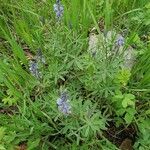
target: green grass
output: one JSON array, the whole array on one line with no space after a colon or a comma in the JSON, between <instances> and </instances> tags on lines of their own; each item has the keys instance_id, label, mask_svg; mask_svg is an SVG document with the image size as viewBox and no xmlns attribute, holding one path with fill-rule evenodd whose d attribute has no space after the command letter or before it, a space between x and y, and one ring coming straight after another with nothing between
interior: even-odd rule
<instances>
[{"instance_id":1,"label":"green grass","mask_svg":"<svg viewBox=\"0 0 150 150\"><path fill-rule=\"evenodd\" d=\"M150 113L149 109L150 105L149 99L150 95L150 18L150 4L149 0L111 0L70 0L72 1L62 0L64 8L64 14L61 22L57 22L53 9L54 1L17 0L19 1L5 0L0 3L0 119L0 150L14 150L24 145L27 150L42 150L55 149L86 150L88 149L117 150L119 145L111 141L116 141L113 137L109 138L106 132L109 132L112 123L119 133L124 129L134 125L136 134L131 138L133 147L136 150L148 150L150 145L149 142L150 138L149 117ZM121 69L120 64L122 57L116 53L111 60L107 55L108 49L104 40L102 43L103 47L93 58L88 51L88 38L90 30L95 27L100 41L102 33L98 23L101 18L104 22L104 32L113 30L125 36L125 50L130 46L135 46L136 60L132 70ZM32 75L29 69L30 61L25 52L25 47L33 56L37 56L37 50L40 48L46 61L46 65L39 61L39 69L43 78L37 78ZM57 100L60 96L59 92L67 90L71 108L71 114L66 116L58 110L57 104Z\"/></svg>"}]
</instances>

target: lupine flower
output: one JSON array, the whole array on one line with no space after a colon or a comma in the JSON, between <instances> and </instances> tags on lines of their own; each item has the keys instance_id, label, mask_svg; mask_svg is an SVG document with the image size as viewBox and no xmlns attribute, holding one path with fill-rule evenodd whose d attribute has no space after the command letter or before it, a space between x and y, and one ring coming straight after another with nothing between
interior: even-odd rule
<instances>
[{"instance_id":1,"label":"lupine flower","mask_svg":"<svg viewBox=\"0 0 150 150\"><path fill-rule=\"evenodd\" d=\"M45 64L45 59L43 55L42 56L42 52L40 48L39 48L37 53L35 57L34 56L34 60L31 60L29 63L29 69L32 75L37 78L41 78L42 76L40 70L39 72L40 68L39 70L39 64L40 62L44 64Z\"/></svg>"},{"instance_id":2,"label":"lupine flower","mask_svg":"<svg viewBox=\"0 0 150 150\"><path fill-rule=\"evenodd\" d=\"M36 78L40 78L41 74L39 71L38 64L35 60L31 60L29 64L29 69L32 75L36 77Z\"/></svg>"},{"instance_id":3,"label":"lupine flower","mask_svg":"<svg viewBox=\"0 0 150 150\"><path fill-rule=\"evenodd\" d=\"M116 45L121 46L125 45L124 44L124 40L123 36L120 35L117 39L116 41Z\"/></svg>"},{"instance_id":4,"label":"lupine flower","mask_svg":"<svg viewBox=\"0 0 150 150\"><path fill-rule=\"evenodd\" d=\"M56 14L56 18L59 22L61 18L62 18L64 10L64 8L60 1L61 0L56 0L56 3L54 5L54 11Z\"/></svg>"},{"instance_id":5,"label":"lupine flower","mask_svg":"<svg viewBox=\"0 0 150 150\"><path fill-rule=\"evenodd\" d=\"M57 100L57 104L59 111L63 113L65 115L67 115L71 113L71 107L68 100L67 94L68 93L65 92L61 93L60 99L59 97Z\"/></svg>"},{"instance_id":6,"label":"lupine flower","mask_svg":"<svg viewBox=\"0 0 150 150\"><path fill-rule=\"evenodd\" d=\"M44 57L40 48L39 48L35 59L38 61L42 62L44 65L45 63L46 62Z\"/></svg>"}]
</instances>

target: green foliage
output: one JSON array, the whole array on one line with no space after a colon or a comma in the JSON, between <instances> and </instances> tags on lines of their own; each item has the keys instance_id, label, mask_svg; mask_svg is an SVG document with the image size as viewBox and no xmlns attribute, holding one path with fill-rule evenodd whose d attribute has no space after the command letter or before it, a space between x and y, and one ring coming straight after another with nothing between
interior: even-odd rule
<instances>
[{"instance_id":1,"label":"green foliage","mask_svg":"<svg viewBox=\"0 0 150 150\"><path fill-rule=\"evenodd\" d=\"M80 140L88 141L89 140L93 137L97 135L96 134L102 130L106 130L106 126L105 128L106 122L106 118L103 116L102 116L101 112L96 109L96 105L94 106L91 105L93 104L89 101L86 101L83 106L82 101L83 100L79 100L78 104L72 103L75 105L74 112L75 110L75 114L73 114L73 118L69 118L64 120L64 128L62 129L62 133L67 134L69 135L66 135L70 138L71 136L72 138L75 136L77 141L77 145L79 145Z\"/></svg>"},{"instance_id":2,"label":"green foliage","mask_svg":"<svg viewBox=\"0 0 150 150\"><path fill-rule=\"evenodd\" d=\"M146 119L145 117L145 120L142 118L141 117L138 123L138 126L140 131L139 135L139 139L137 141L134 146L135 146L136 149L142 150L149 149L150 143L149 145L150 133L150 129L149 124L150 122L148 118Z\"/></svg>"},{"instance_id":3,"label":"green foliage","mask_svg":"<svg viewBox=\"0 0 150 150\"><path fill-rule=\"evenodd\" d=\"M18 1L6 0L0 3L0 104L0 150L13 150L18 148L23 143L27 144L27 150L42 149L40 150L57 149L86 150L91 149L114 150L118 148L115 145L106 139L105 134L109 127L109 123L113 121L118 126L128 126L134 123L137 127L136 131L138 136L134 145L135 149L145 150L149 148L150 131L149 126L149 117L150 113L149 109L150 85L150 47L149 30L150 20L149 16L150 10L150 5L149 0L136 1L124 0L125 1L117 0L107 1L101 0L63 0L62 3L64 7L64 14L61 22L57 22L53 9L53 5L56 1L41 0L43 1L29 0L30 1L22 0ZM94 26L96 34L99 34L99 41L101 41L101 30L105 32L115 30L120 34L125 34L126 42L123 50L134 45L137 57L133 68L129 70L121 68L122 57L116 53L113 59L107 55L109 50L111 51L111 46L105 45L105 38L103 45L94 56L88 52L88 33ZM39 64L38 68L43 77L35 78L30 71L29 67L30 61L38 61L35 57L39 48L41 49L46 62L45 64ZM67 90L69 103L71 106L71 114L65 115L58 108L56 99L60 98L59 91ZM102 22L98 21L102 18ZM143 41L143 36L146 37Z\"/></svg>"},{"instance_id":4,"label":"green foliage","mask_svg":"<svg viewBox=\"0 0 150 150\"><path fill-rule=\"evenodd\" d=\"M131 75L130 71L126 69L123 69L119 71L115 79L115 82L123 86L126 86L129 80Z\"/></svg>"},{"instance_id":5,"label":"green foliage","mask_svg":"<svg viewBox=\"0 0 150 150\"><path fill-rule=\"evenodd\" d=\"M134 117L135 113L136 115L135 102L135 96L132 94L123 94L119 91L120 92L117 92L115 96L114 96L112 100L113 100L114 107L116 111L117 116L121 116L122 118L124 115L124 119L127 124L129 124L133 121Z\"/></svg>"}]
</instances>

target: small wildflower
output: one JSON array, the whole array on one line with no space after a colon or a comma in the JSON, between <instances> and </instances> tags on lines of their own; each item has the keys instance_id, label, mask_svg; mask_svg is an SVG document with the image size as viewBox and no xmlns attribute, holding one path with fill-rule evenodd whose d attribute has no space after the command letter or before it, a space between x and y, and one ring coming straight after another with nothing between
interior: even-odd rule
<instances>
[{"instance_id":1,"label":"small wildflower","mask_svg":"<svg viewBox=\"0 0 150 150\"><path fill-rule=\"evenodd\" d=\"M54 11L56 14L56 18L59 22L61 18L62 18L64 10L64 8L60 1L61 0L56 0L56 3L54 5Z\"/></svg>"},{"instance_id":2,"label":"small wildflower","mask_svg":"<svg viewBox=\"0 0 150 150\"><path fill-rule=\"evenodd\" d=\"M57 103L59 111L63 113L65 115L67 115L71 113L71 109L70 111L71 107L68 100L67 94L68 93L65 92L61 93L61 94L60 98L57 99Z\"/></svg>"},{"instance_id":3,"label":"small wildflower","mask_svg":"<svg viewBox=\"0 0 150 150\"><path fill-rule=\"evenodd\" d=\"M29 69L32 75L36 77L36 78L40 78L41 74L39 71L38 64L35 60L31 60L29 64Z\"/></svg>"},{"instance_id":4,"label":"small wildflower","mask_svg":"<svg viewBox=\"0 0 150 150\"><path fill-rule=\"evenodd\" d=\"M123 46L124 44L124 40L123 36L122 37L121 35L117 38L116 43L118 46Z\"/></svg>"}]
</instances>

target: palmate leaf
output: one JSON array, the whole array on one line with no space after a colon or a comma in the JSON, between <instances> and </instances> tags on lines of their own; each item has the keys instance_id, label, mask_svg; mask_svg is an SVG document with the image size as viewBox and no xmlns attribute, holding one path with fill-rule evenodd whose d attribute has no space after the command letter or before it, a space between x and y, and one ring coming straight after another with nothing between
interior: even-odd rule
<instances>
[{"instance_id":1,"label":"palmate leaf","mask_svg":"<svg viewBox=\"0 0 150 150\"><path fill-rule=\"evenodd\" d=\"M84 120L85 124L83 127L82 132L83 136L88 137L90 137L96 134L96 132L101 130L105 130L107 129L105 125L106 125L106 119L102 118L101 119L101 115L100 113L97 113L93 114L90 118L86 118L86 120Z\"/></svg>"},{"instance_id":2,"label":"palmate leaf","mask_svg":"<svg viewBox=\"0 0 150 150\"><path fill-rule=\"evenodd\" d=\"M124 100L123 98L122 105L125 109L126 108L129 106L134 106L135 103L131 100L126 98Z\"/></svg>"},{"instance_id":3,"label":"palmate leaf","mask_svg":"<svg viewBox=\"0 0 150 150\"><path fill-rule=\"evenodd\" d=\"M127 124L130 124L133 120L136 113L136 110L133 108L127 108L126 111L125 117L124 118Z\"/></svg>"},{"instance_id":4,"label":"palmate leaf","mask_svg":"<svg viewBox=\"0 0 150 150\"><path fill-rule=\"evenodd\" d=\"M126 94L125 93L124 98L122 102L122 106L125 108L127 108L129 106L133 106L134 108L135 104L135 101L134 103L135 96L132 94Z\"/></svg>"},{"instance_id":5,"label":"palmate leaf","mask_svg":"<svg viewBox=\"0 0 150 150\"><path fill-rule=\"evenodd\" d=\"M134 114L132 114L126 113L124 118L127 124L130 124L132 121L134 117Z\"/></svg>"}]
</instances>

